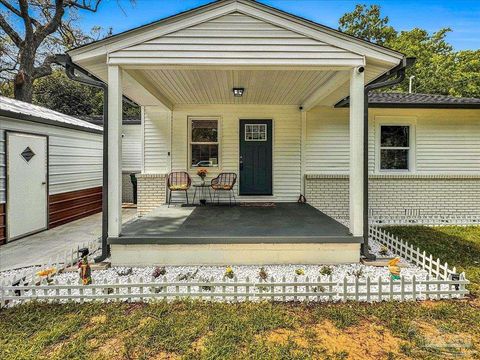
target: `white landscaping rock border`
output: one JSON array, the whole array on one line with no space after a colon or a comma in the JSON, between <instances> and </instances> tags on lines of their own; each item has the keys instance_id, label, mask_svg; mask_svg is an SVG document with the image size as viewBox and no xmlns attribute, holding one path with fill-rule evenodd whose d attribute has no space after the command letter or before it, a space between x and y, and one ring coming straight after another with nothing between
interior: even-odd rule
<instances>
[{"instance_id":1,"label":"white landscaping rock border","mask_svg":"<svg viewBox=\"0 0 480 360\"><path fill-rule=\"evenodd\" d=\"M418 283L435 279L428 272L401 259L403 264L401 274L404 280L403 291L406 295L393 295L389 297L385 294L390 288L399 294L402 290L402 283L398 280L390 282L390 275L387 267L376 267L359 263L332 265L275 265L253 266L232 266L235 279L224 278L226 266L166 266L164 275L153 278L155 267L129 268L116 267L105 270L92 271L93 284L108 284L102 289L96 289L79 287L70 289L63 288L59 289L47 288L36 291L25 290L24 295L39 296L45 295L54 296L98 296L108 285L125 284L118 289L110 288L111 292L126 300L151 300L150 293L156 298L172 299L176 296L165 297L161 294L175 294L188 296L194 293L201 293L203 298L219 301L244 301L247 287L235 284L249 282L250 300L259 300L267 298L273 300L286 301L297 300L332 301L346 300L342 293L347 288L349 294L360 293L353 299L361 301L367 301L366 286L360 284L370 280L371 301L386 300L405 300L412 299L412 280L415 276L417 293L415 299L427 299L428 295L422 292L428 290L427 285ZM54 285L75 285L79 283L79 275L75 272L65 272L53 276ZM458 297L462 295L451 293L452 285L446 284L433 285L435 290L449 292L432 296L436 299ZM377 255L384 246L373 240L369 240L370 251ZM385 295L375 297L379 289L377 284L379 280L383 282L381 289ZM262 280L259 275L260 267L267 273L267 280ZM321 274L321 268L327 266L332 270L331 274ZM271 283L292 283L285 286L275 286L272 294ZM209 287L208 283L222 282L222 285ZM315 282L332 284L330 286L316 286ZM293 295L304 292L312 293L311 296ZM392 251L387 251L386 256L393 257ZM355 289L355 281L360 283L359 288ZM186 275L190 275L189 280L181 279ZM145 287L131 284L143 284L148 283ZM85 299L75 298L74 301L84 301ZM263 292L271 295L262 297ZM300 268L304 274L298 275ZM65 298L58 302L67 302ZM121 275L128 270L128 275ZM299 282L298 286L290 285ZM237 299L233 293L239 294ZM293 296L285 295L289 293Z\"/></svg>"}]
</instances>

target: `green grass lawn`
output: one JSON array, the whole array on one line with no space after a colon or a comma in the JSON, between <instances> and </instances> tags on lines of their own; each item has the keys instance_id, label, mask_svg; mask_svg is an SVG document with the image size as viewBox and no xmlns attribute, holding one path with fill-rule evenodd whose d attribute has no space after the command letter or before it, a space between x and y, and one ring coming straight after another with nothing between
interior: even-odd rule
<instances>
[{"instance_id":1,"label":"green grass lawn","mask_svg":"<svg viewBox=\"0 0 480 360\"><path fill-rule=\"evenodd\" d=\"M352 302L333 304L255 303L227 304L196 301L160 302L146 304L132 303L99 303L58 305L33 303L0 311L0 359L276 359L438 359L457 358L480 359L480 305L479 290L480 228L468 227L464 228L390 227L390 231L462 270L472 282L471 291L476 295L466 300L366 304Z\"/></svg>"},{"instance_id":2,"label":"green grass lawn","mask_svg":"<svg viewBox=\"0 0 480 360\"><path fill-rule=\"evenodd\" d=\"M13 309L3 310L0 314L0 359L13 359L271 359L431 359L448 358L454 354L474 358L480 356L478 340L480 336L480 308L469 301L447 301L415 303L398 303L388 302L370 305L357 303L327 304L248 303L232 304L181 301L176 303L132 304L127 303L50 305L33 303ZM467 348L436 347L446 344L465 344Z\"/></svg>"},{"instance_id":3,"label":"green grass lawn","mask_svg":"<svg viewBox=\"0 0 480 360\"><path fill-rule=\"evenodd\" d=\"M463 227L457 226L435 227L416 226L408 227L397 226L385 228L387 231L397 236L432 255L439 258L444 262L448 262L449 266L455 266L458 272L465 271L467 278L473 283L469 286L469 290L476 296L480 296L480 227L476 226Z\"/></svg>"}]
</instances>

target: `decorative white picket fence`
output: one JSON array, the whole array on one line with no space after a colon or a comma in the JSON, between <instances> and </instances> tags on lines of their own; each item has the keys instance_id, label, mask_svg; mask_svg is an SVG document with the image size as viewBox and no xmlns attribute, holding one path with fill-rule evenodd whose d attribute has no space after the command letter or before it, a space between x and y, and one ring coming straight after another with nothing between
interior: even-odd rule
<instances>
[{"instance_id":1,"label":"decorative white picket fence","mask_svg":"<svg viewBox=\"0 0 480 360\"><path fill-rule=\"evenodd\" d=\"M417 225L436 226L445 226L449 225L464 226L471 226L480 225L480 215L411 215L413 216L405 215L397 215L393 216L383 215L377 215L370 217L369 222L373 225L392 225L413 226Z\"/></svg>"},{"instance_id":2,"label":"decorative white picket fence","mask_svg":"<svg viewBox=\"0 0 480 360\"><path fill-rule=\"evenodd\" d=\"M342 301L352 300L370 302L388 300L402 301L411 300L461 298L468 294L466 287L469 283L464 273L457 274L455 269L412 246L375 226L370 226L370 237L385 246L395 254L420 267L428 272L427 276L406 278L402 276L399 280L379 277L375 279L368 277L360 279L353 276L345 277L339 281L329 277L305 278L300 280L296 277L293 281L271 278L266 280L250 279L225 279L219 280L214 278L199 280L169 280L165 277L154 279L140 279L136 283L127 278L121 283L118 278L115 283L96 283L86 286L75 283L60 284L54 277L49 284L38 284L34 281L21 281L17 284L3 283L0 289L0 306L11 306L33 300L53 302L61 302L74 301L81 302L97 300L108 302L113 301L132 301L169 300L184 298L193 298L216 301L228 301L232 302L269 300L274 301ZM67 262L70 264L75 262L73 257Z\"/></svg>"},{"instance_id":3,"label":"decorative white picket fence","mask_svg":"<svg viewBox=\"0 0 480 360\"><path fill-rule=\"evenodd\" d=\"M429 273L429 275L439 279L448 280L458 277L456 267L450 268L447 262L442 263L439 258L434 259L432 255L420 250L407 242L392 235L382 228L374 226L369 226L369 237L375 240L386 247L396 255L401 257L413 264L418 266Z\"/></svg>"},{"instance_id":4,"label":"decorative white picket fence","mask_svg":"<svg viewBox=\"0 0 480 360\"><path fill-rule=\"evenodd\" d=\"M313 280L307 278L303 281L286 281L284 277L280 282L272 278L266 281L227 279L216 281L212 279L205 281L168 281L164 279L157 281L140 281L136 283L129 282L121 283L98 283L86 286L79 284L60 284L56 281L49 285L29 285L21 286L4 285L1 289L0 300L2 306L9 306L32 300L55 302L77 301L82 302L95 300L110 301L147 301L152 299L167 300L186 298L198 298L206 300L235 302L268 300L275 301L345 301L350 300L370 302L388 300L416 300L450 298L460 298L469 293L464 287L469 283L461 273L458 280L446 280L427 277L427 279L418 279L414 276L410 279L401 278L400 280L384 279L372 279L368 277L364 280L344 278L341 282L332 281L332 277L325 280L320 278Z\"/></svg>"},{"instance_id":5,"label":"decorative white picket fence","mask_svg":"<svg viewBox=\"0 0 480 360\"><path fill-rule=\"evenodd\" d=\"M57 273L61 272L65 269L79 262L79 256L78 249L88 247L91 254L92 254L100 248L100 244L98 240L93 240L87 243L84 243L61 254L59 252L56 257L51 258L44 264L37 266L26 268L20 271L16 271L14 275L10 278L4 279L4 282L11 285L18 285L20 284L25 285L37 283L40 279L36 274L39 270L43 270L49 268L54 268Z\"/></svg>"}]
</instances>

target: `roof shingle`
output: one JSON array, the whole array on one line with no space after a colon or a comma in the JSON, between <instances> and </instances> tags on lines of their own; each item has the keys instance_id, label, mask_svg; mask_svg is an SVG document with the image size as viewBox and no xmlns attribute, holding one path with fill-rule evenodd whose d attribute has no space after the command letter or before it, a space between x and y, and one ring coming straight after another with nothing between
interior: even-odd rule
<instances>
[{"instance_id":1,"label":"roof shingle","mask_svg":"<svg viewBox=\"0 0 480 360\"><path fill-rule=\"evenodd\" d=\"M412 93L397 93L371 92L369 95L369 107L374 108L447 108L470 109L480 109L480 99L476 98L456 97L447 95ZM338 107L349 107L349 98L345 98L335 105Z\"/></svg>"}]
</instances>

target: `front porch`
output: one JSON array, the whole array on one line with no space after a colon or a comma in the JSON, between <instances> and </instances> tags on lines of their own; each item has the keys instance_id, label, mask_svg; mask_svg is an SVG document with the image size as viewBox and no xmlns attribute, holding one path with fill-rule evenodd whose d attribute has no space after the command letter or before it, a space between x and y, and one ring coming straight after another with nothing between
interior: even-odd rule
<instances>
[{"instance_id":1,"label":"front porch","mask_svg":"<svg viewBox=\"0 0 480 360\"><path fill-rule=\"evenodd\" d=\"M307 204L287 203L272 203L270 204L241 204L236 206L172 207L160 206L148 215L125 224L119 237L109 239L112 249L112 263L120 265L150 265L165 264L172 265L187 264L207 265L307 263L338 263L359 262L359 247L362 242L362 237L354 237L347 227Z\"/></svg>"},{"instance_id":2,"label":"front porch","mask_svg":"<svg viewBox=\"0 0 480 360\"><path fill-rule=\"evenodd\" d=\"M367 194L364 187L368 156L368 125L364 117L365 85L394 75L391 71L406 66L403 54L366 42L253 1L225 0L192 10L69 52L73 62L108 83L108 231L114 264L132 265L165 264L207 264L314 263L357 262L360 257L360 240L364 233ZM244 201L294 202L305 193L305 174L340 174L348 176L348 207L349 229L309 207L282 212L283 205L268 209L216 208L196 209L187 217L160 220L161 216L143 219L122 229L121 194L122 131L122 95L126 95L142 106L142 177L146 183L138 198L147 200L140 207L146 211L164 203L166 174L181 171L195 177L198 167L208 167L210 177L227 172L239 175L234 192ZM310 116L316 108L329 108L349 97L347 136L335 130L313 134Z\"/></svg>"}]
</instances>

